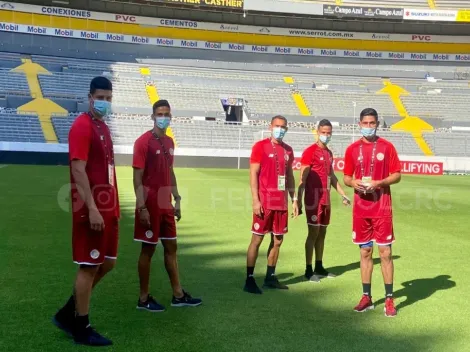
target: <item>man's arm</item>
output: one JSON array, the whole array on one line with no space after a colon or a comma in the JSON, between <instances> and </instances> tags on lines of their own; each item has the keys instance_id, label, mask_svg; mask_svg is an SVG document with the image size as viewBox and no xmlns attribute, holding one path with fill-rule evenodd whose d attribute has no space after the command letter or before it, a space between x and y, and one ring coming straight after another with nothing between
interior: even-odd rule
<instances>
[{"instance_id":1,"label":"man's arm","mask_svg":"<svg viewBox=\"0 0 470 352\"><path fill-rule=\"evenodd\" d=\"M172 194L175 201L179 201L181 198L181 197L178 190L177 181L175 173L173 167L172 167L170 171L171 184L172 188Z\"/></svg>"},{"instance_id":2,"label":"man's arm","mask_svg":"<svg viewBox=\"0 0 470 352\"><path fill-rule=\"evenodd\" d=\"M343 202L343 204L348 205L352 204L350 200L345 193L334 172L333 167L330 172L330 177L331 185L337 192L342 198Z\"/></svg>"},{"instance_id":3,"label":"man's arm","mask_svg":"<svg viewBox=\"0 0 470 352\"><path fill-rule=\"evenodd\" d=\"M142 209L146 207L146 205L144 191L142 179L143 179L144 169L136 168L134 166L133 171L133 180L134 190L136 198L136 208L138 209Z\"/></svg>"},{"instance_id":4,"label":"man's arm","mask_svg":"<svg viewBox=\"0 0 470 352\"><path fill-rule=\"evenodd\" d=\"M380 181L379 180L378 187L387 187L400 182L401 180L401 172L397 172L390 174L388 177Z\"/></svg>"},{"instance_id":5,"label":"man's arm","mask_svg":"<svg viewBox=\"0 0 470 352\"><path fill-rule=\"evenodd\" d=\"M305 186L310 170L310 165L301 165L300 176L301 174L298 190L298 194L299 206L301 209L303 202L302 204L303 195L305 190Z\"/></svg>"},{"instance_id":6,"label":"man's arm","mask_svg":"<svg viewBox=\"0 0 470 352\"><path fill-rule=\"evenodd\" d=\"M258 216L262 216L263 212L262 206L259 197L259 180L260 164L258 163L251 163L250 166L250 186L252 195L253 209L253 213Z\"/></svg>"},{"instance_id":7,"label":"man's arm","mask_svg":"<svg viewBox=\"0 0 470 352\"><path fill-rule=\"evenodd\" d=\"M293 201L297 199L296 194L295 183L295 179L292 167L289 167L287 171L287 189L289 193L291 200Z\"/></svg>"}]
</instances>

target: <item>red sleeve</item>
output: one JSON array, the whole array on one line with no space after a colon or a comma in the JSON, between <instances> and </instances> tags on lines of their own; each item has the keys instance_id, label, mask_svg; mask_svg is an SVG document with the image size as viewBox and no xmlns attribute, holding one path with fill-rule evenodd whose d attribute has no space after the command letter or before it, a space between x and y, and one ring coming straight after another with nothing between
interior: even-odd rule
<instances>
[{"instance_id":1,"label":"red sleeve","mask_svg":"<svg viewBox=\"0 0 470 352\"><path fill-rule=\"evenodd\" d=\"M263 154L263 145L259 142L253 146L251 155L250 160L250 164L262 163L261 162Z\"/></svg>"},{"instance_id":2,"label":"red sleeve","mask_svg":"<svg viewBox=\"0 0 470 352\"><path fill-rule=\"evenodd\" d=\"M305 149L302 155L301 160L301 165L312 165L313 154L314 150L312 147L307 147L309 148Z\"/></svg>"},{"instance_id":3,"label":"red sleeve","mask_svg":"<svg viewBox=\"0 0 470 352\"><path fill-rule=\"evenodd\" d=\"M78 117L76 121L73 123L71 128L69 132L68 143L69 141L69 161L78 160L87 161L90 148L91 140L91 127L88 121L85 119Z\"/></svg>"},{"instance_id":4,"label":"red sleeve","mask_svg":"<svg viewBox=\"0 0 470 352\"><path fill-rule=\"evenodd\" d=\"M349 146L346 150L345 154L344 163L344 169L343 171L344 175L353 177L355 169L355 165L353 155L353 150L352 146Z\"/></svg>"},{"instance_id":5,"label":"red sleeve","mask_svg":"<svg viewBox=\"0 0 470 352\"><path fill-rule=\"evenodd\" d=\"M148 148L148 140L143 136L139 138L135 142L134 146L133 159L133 168L142 169L144 169L146 164L146 159Z\"/></svg>"},{"instance_id":6,"label":"red sleeve","mask_svg":"<svg viewBox=\"0 0 470 352\"><path fill-rule=\"evenodd\" d=\"M390 147L390 151L389 166L390 174L401 172L401 164L397 154L397 152L394 146L392 144Z\"/></svg>"}]
</instances>

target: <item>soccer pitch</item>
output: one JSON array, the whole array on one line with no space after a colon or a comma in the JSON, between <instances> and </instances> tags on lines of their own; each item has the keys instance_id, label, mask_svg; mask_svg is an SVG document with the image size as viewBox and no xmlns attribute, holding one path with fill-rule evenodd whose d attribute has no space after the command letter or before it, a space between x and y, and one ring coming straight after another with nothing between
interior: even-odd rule
<instances>
[{"instance_id":1,"label":"soccer pitch","mask_svg":"<svg viewBox=\"0 0 470 352\"><path fill-rule=\"evenodd\" d=\"M289 291L264 291L263 295L256 296L242 292L245 276L245 253L250 240L251 204L247 170L176 169L182 201L182 221L178 224L179 262L183 287L195 296L203 298L203 306L196 308L174 308L170 307L171 291L163 263L162 248L158 249L152 270L151 292L168 310L163 313L154 314L135 310L138 297L137 260L139 245L133 242L133 208L132 169L121 167L117 169L122 211L119 257L116 268L95 290L90 314L92 325L115 342L108 351L270 351L417 351L470 351L467 337L470 330L468 298L470 273L467 256L470 252L469 229L470 187L467 177L424 177L404 176L401 183L393 188L396 243L393 247L395 260L395 294L399 314L395 319L384 318L383 311L384 290L379 265L375 266L371 295L378 304L375 310L360 314L353 311L361 296L358 248L351 243L351 208L345 208L332 190L333 213L325 250L325 267L341 276L315 284L303 280L306 227L304 216L290 222L277 269L279 279L289 285ZM0 202L2 217L0 224L0 290L1 324L0 351L89 351L77 346L51 323L52 316L70 295L76 267L71 260L71 216L68 212L68 168L53 166L7 166L0 169ZM267 239L262 246L255 274L260 285L265 274Z\"/></svg>"}]
</instances>

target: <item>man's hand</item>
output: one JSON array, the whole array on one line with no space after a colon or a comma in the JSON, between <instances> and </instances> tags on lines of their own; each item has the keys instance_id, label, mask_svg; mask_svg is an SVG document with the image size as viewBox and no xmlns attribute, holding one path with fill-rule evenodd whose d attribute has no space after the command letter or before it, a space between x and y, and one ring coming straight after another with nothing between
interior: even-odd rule
<instances>
[{"instance_id":1,"label":"man's hand","mask_svg":"<svg viewBox=\"0 0 470 352\"><path fill-rule=\"evenodd\" d=\"M294 200L292 206L293 206L292 217L293 219L294 217L294 219L298 217L300 213L300 210L298 200Z\"/></svg>"},{"instance_id":2,"label":"man's hand","mask_svg":"<svg viewBox=\"0 0 470 352\"><path fill-rule=\"evenodd\" d=\"M254 200L253 203L252 208L253 206L253 213L257 216L261 218L263 216L264 212L261 202L258 200Z\"/></svg>"},{"instance_id":3,"label":"man's hand","mask_svg":"<svg viewBox=\"0 0 470 352\"><path fill-rule=\"evenodd\" d=\"M95 231L103 231L105 227L104 220L98 209L94 208L96 209L90 209L89 212L89 220L91 229Z\"/></svg>"},{"instance_id":4,"label":"man's hand","mask_svg":"<svg viewBox=\"0 0 470 352\"><path fill-rule=\"evenodd\" d=\"M347 196L343 194L341 197L342 197L342 201L343 205L348 206L352 205L351 204L351 201Z\"/></svg>"},{"instance_id":5,"label":"man's hand","mask_svg":"<svg viewBox=\"0 0 470 352\"><path fill-rule=\"evenodd\" d=\"M150 219L150 215L148 209L144 208L146 209L141 209L139 212L139 220L142 225L147 227L148 228L152 227L151 226Z\"/></svg>"},{"instance_id":6,"label":"man's hand","mask_svg":"<svg viewBox=\"0 0 470 352\"><path fill-rule=\"evenodd\" d=\"M380 182L382 181L371 181L367 187L366 186L366 191L367 193L371 193L376 192L374 191L380 187Z\"/></svg>"},{"instance_id":7,"label":"man's hand","mask_svg":"<svg viewBox=\"0 0 470 352\"><path fill-rule=\"evenodd\" d=\"M176 217L176 221L179 222L182 216L181 215L181 204L180 200L176 200L175 202L174 211L174 216Z\"/></svg>"},{"instance_id":8,"label":"man's hand","mask_svg":"<svg viewBox=\"0 0 470 352\"><path fill-rule=\"evenodd\" d=\"M351 186L357 191L361 193L365 193L366 191L366 187L363 185L361 180L355 179L351 181Z\"/></svg>"}]
</instances>

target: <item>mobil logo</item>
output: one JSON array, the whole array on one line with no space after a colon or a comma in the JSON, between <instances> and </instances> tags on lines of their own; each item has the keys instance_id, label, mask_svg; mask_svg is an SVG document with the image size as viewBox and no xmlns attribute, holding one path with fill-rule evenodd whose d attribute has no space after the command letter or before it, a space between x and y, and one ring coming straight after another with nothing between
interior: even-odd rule
<instances>
[{"instance_id":1,"label":"mobil logo","mask_svg":"<svg viewBox=\"0 0 470 352\"><path fill-rule=\"evenodd\" d=\"M456 55L455 56L455 60L458 61L470 61L470 55L466 54L468 55L462 55L458 54Z\"/></svg>"},{"instance_id":2,"label":"mobil logo","mask_svg":"<svg viewBox=\"0 0 470 352\"><path fill-rule=\"evenodd\" d=\"M355 51L345 50L344 52L344 56L347 57L359 57L360 55L359 51Z\"/></svg>"},{"instance_id":3,"label":"mobil logo","mask_svg":"<svg viewBox=\"0 0 470 352\"><path fill-rule=\"evenodd\" d=\"M174 40L170 39L166 39L158 38L156 40L157 45L172 46L174 45Z\"/></svg>"},{"instance_id":4,"label":"mobil logo","mask_svg":"<svg viewBox=\"0 0 470 352\"><path fill-rule=\"evenodd\" d=\"M291 48L285 47L275 47L275 53L288 54L292 53L291 52Z\"/></svg>"},{"instance_id":5,"label":"mobil logo","mask_svg":"<svg viewBox=\"0 0 470 352\"><path fill-rule=\"evenodd\" d=\"M387 56L391 59L405 59L405 54L403 53L389 53L389 56Z\"/></svg>"},{"instance_id":6,"label":"mobil logo","mask_svg":"<svg viewBox=\"0 0 470 352\"><path fill-rule=\"evenodd\" d=\"M124 41L124 35L112 34L107 34L106 37L107 40L110 41Z\"/></svg>"},{"instance_id":7,"label":"mobil logo","mask_svg":"<svg viewBox=\"0 0 470 352\"><path fill-rule=\"evenodd\" d=\"M9 31L18 32L19 30L19 25L8 24L4 23L0 23L0 30L5 31Z\"/></svg>"},{"instance_id":8,"label":"mobil logo","mask_svg":"<svg viewBox=\"0 0 470 352\"><path fill-rule=\"evenodd\" d=\"M210 49L220 49L218 50L222 49L222 45L221 43L205 42L205 48Z\"/></svg>"},{"instance_id":9,"label":"mobil logo","mask_svg":"<svg viewBox=\"0 0 470 352\"><path fill-rule=\"evenodd\" d=\"M244 51L245 49L245 45L241 44L229 44L229 49L231 50L240 51Z\"/></svg>"},{"instance_id":10,"label":"mobil logo","mask_svg":"<svg viewBox=\"0 0 470 352\"><path fill-rule=\"evenodd\" d=\"M297 53L300 55L315 55L315 53L314 49L300 48L298 48Z\"/></svg>"},{"instance_id":11,"label":"mobil logo","mask_svg":"<svg viewBox=\"0 0 470 352\"><path fill-rule=\"evenodd\" d=\"M418 60L426 60L427 58L427 54L421 53L411 53L411 59Z\"/></svg>"},{"instance_id":12,"label":"mobil logo","mask_svg":"<svg viewBox=\"0 0 470 352\"><path fill-rule=\"evenodd\" d=\"M197 41L193 41L181 40L181 46L184 47L189 47L194 48L198 47L198 45Z\"/></svg>"},{"instance_id":13,"label":"mobil logo","mask_svg":"<svg viewBox=\"0 0 470 352\"><path fill-rule=\"evenodd\" d=\"M255 52L264 52L264 53L268 52L268 48L267 46L263 46L253 45L252 47L252 51Z\"/></svg>"},{"instance_id":14,"label":"mobil logo","mask_svg":"<svg viewBox=\"0 0 470 352\"><path fill-rule=\"evenodd\" d=\"M81 38L90 39L98 39L99 37L99 33L97 32L90 32L82 31L80 32L80 36Z\"/></svg>"},{"instance_id":15,"label":"mobil logo","mask_svg":"<svg viewBox=\"0 0 470 352\"><path fill-rule=\"evenodd\" d=\"M120 22L135 23L136 21L136 17L134 16L128 15L124 15L116 14L115 17L115 21Z\"/></svg>"},{"instance_id":16,"label":"mobil logo","mask_svg":"<svg viewBox=\"0 0 470 352\"><path fill-rule=\"evenodd\" d=\"M432 36L428 35L412 35L411 39L413 40L411 41L421 41L428 42L432 41Z\"/></svg>"},{"instance_id":17,"label":"mobil logo","mask_svg":"<svg viewBox=\"0 0 470 352\"><path fill-rule=\"evenodd\" d=\"M47 33L47 29L44 27L29 26L27 27L27 31L28 33L41 34L45 34Z\"/></svg>"},{"instance_id":18,"label":"mobil logo","mask_svg":"<svg viewBox=\"0 0 470 352\"><path fill-rule=\"evenodd\" d=\"M144 44L148 44L150 43L150 39L146 37L134 36L132 36L132 42L135 43Z\"/></svg>"},{"instance_id":19,"label":"mobil logo","mask_svg":"<svg viewBox=\"0 0 470 352\"><path fill-rule=\"evenodd\" d=\"M73 31L71 30L59 29L55 29L54 34L57 36L69 37L73 37Z\"/></svg>"},{"instance_id":20,"label":"mobil logo","mask_svg":"<svg viewBox=\"0 0 470 352\"><path fill-rule=\"evenodd\" d=\"M321 50L321 55L324 56L335 56L337 55L337 51L335 50Z\"/></svg>"},{"instance_id":21,"label":"mobil logo","mask_svg":"<svg viewBox=\"0 0 470 352\"><path fill-rule=\"evenodd\" d=\"M450 55L448 54L433 54L433 60L438 61L449 61L450 59Z\"/></svg>"},{"instance_id":22,"label":"mobil logo","mask_svg":"<svg viewBox=\"0 0 470 352\"><path fill-rule=\"evenodd\" d=\"M380 52L373 52L369 51L367 52L366 53L366 57L371 58L382 58L383 56L384 55Z\"/></svg>"}]
</instances>

